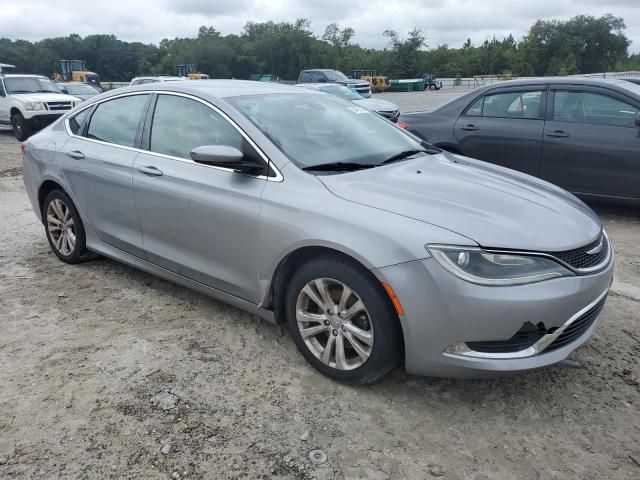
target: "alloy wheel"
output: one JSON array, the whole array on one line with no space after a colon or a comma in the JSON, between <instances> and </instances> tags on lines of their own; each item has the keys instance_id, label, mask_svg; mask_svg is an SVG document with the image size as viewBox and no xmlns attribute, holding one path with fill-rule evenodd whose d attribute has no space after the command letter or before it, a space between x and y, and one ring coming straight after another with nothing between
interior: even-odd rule
<instances>
[{"instance_id":1,"label":"alloy wheel","mask_svg":"<svg viewBox=\"0 0 640 480\"><path fill-rule=\"evenodd\" d=\"M76 244L76 235L74 222L69 208L62 200L55 198L48 205L46 214L47 228L54 245L60 254L64 256L70 256L74 252Z\"/></svg>"},{"instance_id":2,"label":"alloy wheel","mask_svg":"<svg viewBox=\"0 0 640 480\"><path fill-rule=\"evenodd\" d=\"M362 366L368 359L373 349L374 335L373 323L362 299L347 285L337 280L329 278L317 278L307 283L298 295L296 303L296 320L300 335L310 352L326 365L342 371L352 370Z\"/></svg>"}]
</instances>

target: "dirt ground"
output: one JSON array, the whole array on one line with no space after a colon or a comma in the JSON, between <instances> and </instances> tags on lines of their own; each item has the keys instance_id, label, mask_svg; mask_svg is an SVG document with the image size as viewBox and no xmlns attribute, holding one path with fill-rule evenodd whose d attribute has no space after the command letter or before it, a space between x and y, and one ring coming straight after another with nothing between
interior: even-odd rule
<instances>
[{"instance_id":1,"label":"dirt ground","mask_svg":"<svg viewBox=\"0 0 640 480\"><path fill-rule=\"evenodd\" d=\"M103 258L78 266L63 265L49 250L42 225L38 224L26 197L21 178L19 146L8 130L0 130L0 407L0 479L261 479L517 479L639 479L640 471L640 211L596 205L617 251L617 278L594 337L571 356L579 364L573 367L554 367L512 377L477 382L412 377L398 370L376 386L352 388L327 380L305 363L287 332L209 298ZM309 460L309 452L319 449L326 454L326 462L316 466Z\"/></svg>"}]
</instances>

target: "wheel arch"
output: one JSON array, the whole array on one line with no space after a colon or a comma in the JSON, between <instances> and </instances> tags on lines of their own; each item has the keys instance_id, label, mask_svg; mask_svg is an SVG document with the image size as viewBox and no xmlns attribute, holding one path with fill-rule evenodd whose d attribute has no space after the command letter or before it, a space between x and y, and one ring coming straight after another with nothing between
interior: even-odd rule
<instances>
[{"instance_id":1,"label":"wheel arch","mask_svg":"<svg viewBox=\"0 0 640 480\"><path fill-rule=\"evenodd\" d=\"M55 181L48 179L43 182L38 189L38 203L41 214L42 222L45 223L45 216L43 210L43 204L45 199L50 192L54 190L61 190L68 194L62 185Z\"/></svg>"},{"instance_id":2,"label":"wheel arch","mask_svg":"<svg viewBox=\"0 0 640 480\"><path fill-rule=\"evenodd\" d=\"M371 271L373 266L366 264L366 260L362 260L355 256L338 249L329 246L317 245L306 245L295 249L282 258L277 265L271 277L269 286L266 292L265 299L263 303L263 307L273 310L276 323L280 324L285 323L284 306L286 289L288 284L288 281L297 269L306 262L312 259L327 255L334 255L340 257L367 272L373 280L379 284L381 292L385 292L383 285L379 278ZM386 294L387 301L392 302ZM402 328L398 318L398 326Z\"/></svg>"},{"instance_id":3,"label":"wheel arch","mask_svg":"<svg viewBox=\"0 0 640 480\"><path fill-rule=\"evenodd\" d=\"M14 106L10 108L10 118L11 118L17 113L22 113L19 108L18 108Z\"/></svg>"}]
</instances>

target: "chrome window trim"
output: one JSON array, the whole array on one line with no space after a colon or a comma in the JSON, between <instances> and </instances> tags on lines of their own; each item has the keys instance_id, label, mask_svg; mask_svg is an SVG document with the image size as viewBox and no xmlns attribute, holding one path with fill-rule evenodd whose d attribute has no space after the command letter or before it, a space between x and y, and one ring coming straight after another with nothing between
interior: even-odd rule
<instances>
[{"instance_id":1,"label":"chrome window trim","mask_svg":"<svg viewBox=\"0 0 640 480\"><path fill-rule=\"evenodd\" d=\"M173 156L147 150L126 146L89 138L77 135L72 132L69 123L70 119L83 111L108 101L129 96L154 94L179 96L197 101L212 109L230 123L251 146L255 149L265 162L275 173L275 177L266 175L252 176L253 178L276 182L282 182L284 178L279 170L275 165L249 136L225 113L217 107L209 102L196 96L179 92L156 90L146 90L142 91L129 92L113 96L97 101L85 106L79 110L74 112L65 119L65 129L67 134L71 137L99 144L123 149L145 154L202 166L207 168L234 173L238 173L234 169L209 165L198 163L192 160Z\"/></svg>"},{"instance_id":2,"label":"chrome window trim","mask_svg":"<svg viewBox=\"0 0 640 480\"><path fill-rule=\"evenodd\" d=\"M481 352L470 349L465 342L456 343L451 345L446 348L443 354L449 357L466 357L482 359L498 360L521 359L531 357L543 353L546 348L552 343L572 324L583 315L599 303L610 291L608 286L596 299L580 310L551 334L547 333L539 340L528 348L519 351L511 352L498 352L494 353L486 352Z\"/></svg>"}]
</instances>

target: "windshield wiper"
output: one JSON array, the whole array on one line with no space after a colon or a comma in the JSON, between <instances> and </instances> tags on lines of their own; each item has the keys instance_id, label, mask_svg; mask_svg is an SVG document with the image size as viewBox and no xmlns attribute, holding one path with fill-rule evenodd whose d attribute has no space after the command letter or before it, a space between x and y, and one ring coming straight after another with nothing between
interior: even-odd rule
<instances>
[{"instance_id":1,"label":"windshield wiper","mask_svg":"<svg viewBox=\"0 0 640 480\"><path fill-rule=\"evenodd\" d=\"M396 162L415 155L419 153L431 153L427 150L423 149L414 149L402 151L384 160L381 164L387 164Z\"/></svg>"},{"instance_id":2,"label":"windshield wiper","mask_svg":"<svg viewBox=\"0 0 640 480\"><path fill-rule=\"evenodd\" d=\"M36 90L37 93L60 93L62 92L57 92L49 90L39 89L41 90Z\"/></svg>"},{"instance_id":3,"label":"windshield wiper","mask_svg":"<svg viewBox=\"0 0 640 480\"><path fill-rule=\"evenodd\" d=\"M351 162L331 162L327 163L321 164L305 167L301 170L308 171L352 171L366 169L375 167L377 165L371 164L367 164Z\"/></svg>"},{"instance_id":4,"label":"windshield wiper","mask_svg":"<svg viewBox=\"0 0 640 480\"><path fill-rule=\"evenodd\" d=\"M11 90L7 93L13 94L20 93L35 93L35 92L28 90Z\"/></svg>"}]
</instances>

